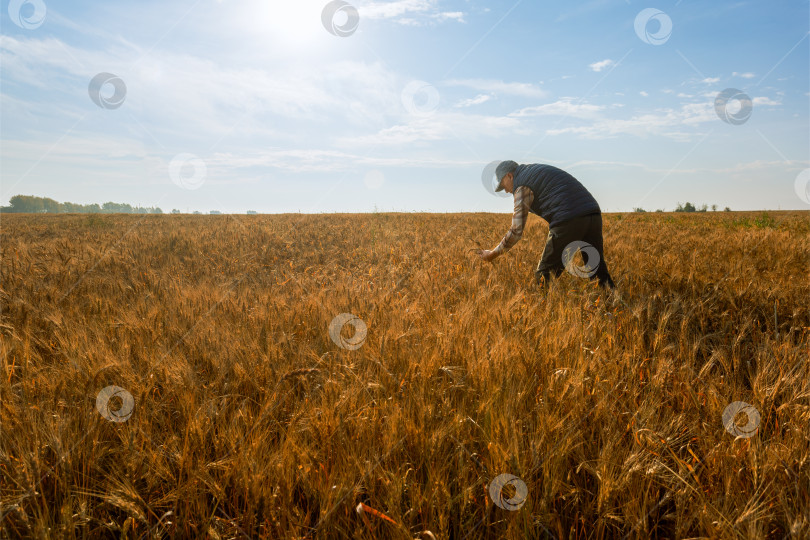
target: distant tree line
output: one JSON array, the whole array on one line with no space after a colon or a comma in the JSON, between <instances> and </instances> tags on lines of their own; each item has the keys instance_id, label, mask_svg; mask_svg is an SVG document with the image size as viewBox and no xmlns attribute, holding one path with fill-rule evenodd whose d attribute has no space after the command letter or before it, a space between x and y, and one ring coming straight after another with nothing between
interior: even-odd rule
<instances>
[{"instance_id":1,"label":"distant tree line","mask_svg":"<svg viewBox=\"0 0 810 540\"><path fill-rule=\"evenodd\" d=\"M676 207L674 211L677 212L707 212L709 207L705 204L701 205L699 208L690 202L687 202L683 204L679 202ZM634 207L633 210L635 212L646 212L645 208L638 207ZM718 206L715 204L711 204L711 211L717 211ZM725 212L731 211L730 207L725 207L724 210ZM655 211L658 212L663 212L662 208Z\"/></svg>"},{"instance_id":2,"label":"distant tree line","mask_svg":"<svg viewBox=\"0 0 810 540\"><path fill-rule=\"evenodd\" d=\"M0 212L5 213L122 213L145 214L161 214L164 212L158 207L134 207L126 203L107 202L100 205L96 203L86 205L68 202L61 203L50 198L24 195L15 195L9 199L10 205L0 207ZM678 202L674 212L705 212L709 209L705 203L698 208L690 202L682 204ZM633 212L647 212L644 208L634 207ZM208 213L215 216L222 213L217 210L212 210ZM170 213L175 214L182 213L177 209L173 209ZM718 206L712 203L711 210L716 211ZM249 210L247 214L256 215L257 211ZM723 211L730 211L730 207L725 207ZM195 210L192 214L203 214ZM654 212L663 212L664 210L658 209Z\"/></svg>"},{"instance_id":3,"label":"distant tree line","mask_svg":"<svg viewBox=\"0 0 810 540\"><path fill-rule=\"evenodd\" d=\"M158 207L134 207L129 204L123 203L106 202L101 205L95 203L86 205L67 202L61 203L50 198L20 195L15 195L9 199L9 206L0 207L0 212L7 213L123 213L146 214L163 214L162 210Z\"/></svg>"}]
</instances>

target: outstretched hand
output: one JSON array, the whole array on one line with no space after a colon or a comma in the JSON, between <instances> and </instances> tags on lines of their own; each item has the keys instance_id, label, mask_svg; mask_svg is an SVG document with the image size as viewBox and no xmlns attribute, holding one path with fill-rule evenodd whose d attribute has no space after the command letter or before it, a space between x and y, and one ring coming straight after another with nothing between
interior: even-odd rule
<instances>
[{"instance_id":1,"label":"outstretched hand","mask_svg":"<svg viewBox=\"0 0 810 540\"><path fill-rule=\"evenodd\" d=\"M496 258L497 256L496 252L492 250L476 249L476 253L479 257L485 261L490 262Z\"/></svg>"}]
</instances>

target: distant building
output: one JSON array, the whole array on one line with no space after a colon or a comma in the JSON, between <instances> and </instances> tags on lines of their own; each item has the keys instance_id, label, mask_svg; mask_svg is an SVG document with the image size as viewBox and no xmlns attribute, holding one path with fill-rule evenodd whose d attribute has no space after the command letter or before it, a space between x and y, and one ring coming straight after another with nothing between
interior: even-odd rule
<instances>
[{"instance_id":1,"label":"distant building","mask_svg":"<svg viewBox=\"0 0 810 540\"><path fill-rule=\"evenodd\" d=\"M220 215L221 213L220 211L216 210L212 210L208 213L211 215Z\"/></svg>"},{"instance_id":2,"label":"distant building","mask_svg":"<svg viewBox=\"0 0 810 540\"><path fill-rule=\"evenodd\" d=\"M257 215L257 212L252 210L248 210L246 213L249 215Z\"/></svg>"}]
</instances>

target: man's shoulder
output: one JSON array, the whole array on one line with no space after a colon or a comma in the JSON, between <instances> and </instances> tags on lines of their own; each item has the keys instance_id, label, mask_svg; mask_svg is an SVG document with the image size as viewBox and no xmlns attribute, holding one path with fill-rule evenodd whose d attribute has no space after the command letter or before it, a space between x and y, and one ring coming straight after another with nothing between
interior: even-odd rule
<instances>
[{"instance_id":1,"label":"man's shoulder","mask_svg":"<svg viewBox=\"0 0 810 540\"><path fill-rule=\"evenodd\" d=\"M538 179L550 173L554 174L557 169L547 164L537 163L533 163L531 164L522 164L518 166L515 172L515 178L524 181L529 181Z\"/></svg>"},{"instance_id":2,"label":"man's shoulder","mask_svg":"<svg viewBox=\"0 0 810 540\"><path fill-rule=\"evenodd\" d=\"M561 169L551 165L543 163L532 163L530 164L520 164L517 168L516 172L523 172L534 173L548 171L556 171Z\"/></svg>"},{"instance_id":3,"label":"man's shoulder","mask_svg":"<svg viewBox=\"0 0 810 540\"><path fill-rule=\"evenodd\" d=\"M568 179L576 179L572 174L560 168L553 165L541 163L531 164L525 165L526 168L521 171L526 178L545 178L552 179L555 181L560 181Z\"/></svg>"}]
</instances>

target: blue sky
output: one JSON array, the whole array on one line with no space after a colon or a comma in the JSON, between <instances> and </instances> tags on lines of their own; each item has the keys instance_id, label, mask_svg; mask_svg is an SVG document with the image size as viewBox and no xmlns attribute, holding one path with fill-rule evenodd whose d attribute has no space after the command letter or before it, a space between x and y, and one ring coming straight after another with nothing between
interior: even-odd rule
<instances>
[{"instance_id":1,"label":"blue sky","mask_svg":"<svg viewBox=\"0 0 810 540\"><path fill-rule=\"evenodd\" d=\"M358 18L356 30L345 36L332 35L322 19L326 1L205 0L116 2L4 0L0 41L2 112L1 204L17 193L80 203L112 201L170 209L235 212L480 211L511 212L511 199L491 194L482 184L482 170L495 159L548 163L567 169L588 187L605 211L628 211L635 207L673 209L677 202L707 203L735 209L810 209L805 187L810 159L810 5L809 1L674 1L587 0L583 2L436 0L354 1L328 19L340 27ZM117 78L119 94L110 80L91 99L89 84L101 72ZM716 108L716 96L729 87L737 97Z\"/></svg>"}]
</instances>

